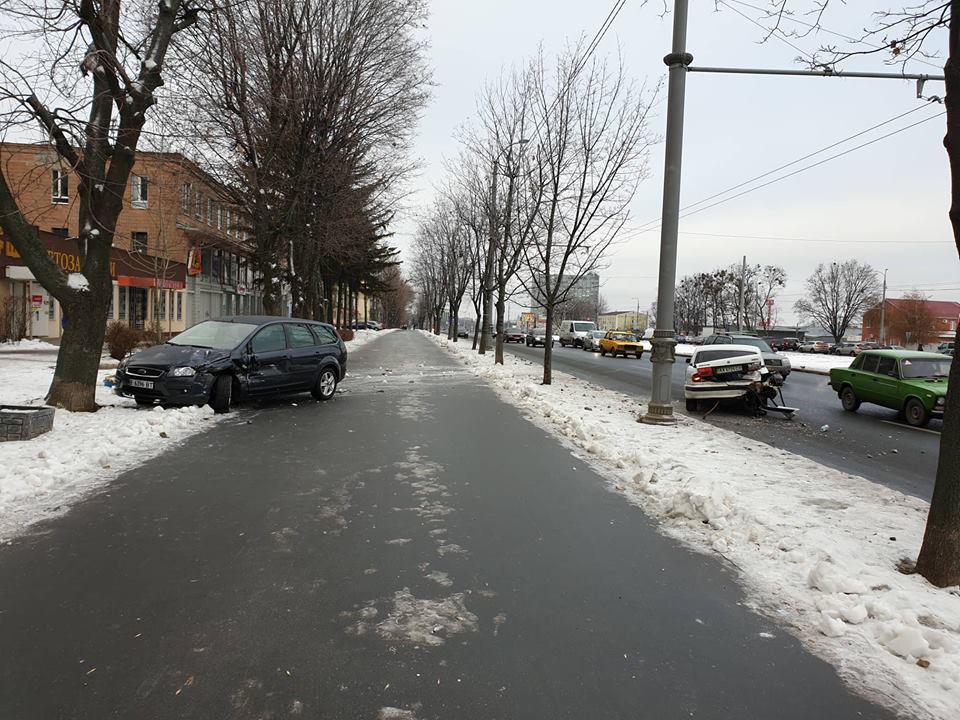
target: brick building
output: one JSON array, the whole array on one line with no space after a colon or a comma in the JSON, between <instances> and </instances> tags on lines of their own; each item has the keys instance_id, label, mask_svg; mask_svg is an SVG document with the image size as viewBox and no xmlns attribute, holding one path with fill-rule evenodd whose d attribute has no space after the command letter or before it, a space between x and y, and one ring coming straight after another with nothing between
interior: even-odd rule
<instances>
[{"instance_id":1,"label":"brick building","mask_svg":"<svg viewBox=\"0 0 960 720\"><path fill-rule=\"evenodd\" d=\"M244 220L222 187L197 165L179 153L138 152L114 237L115 252L123 253L123 271L114 277L114 295L109 317L142 328L157 322L166 333L175 333L203 319L227 314L260 312L262 307L249 261L250 251ZM77 248L73 238L79 234L79 202L74 174L62 165L57 153L45 144L1 143L0 158L6 178L27 221L36 226L50 254ZM0 298L30 297L36 323L31 323L34 337L59 337L61 313L57 303L33 280L29 270L8 253L12 245L3 242L4 273L0 280Z\"/></svg>"},{"instance_id":2,"label":"brick building","mask_svg":"<svg viewBox=\"0 0 960 720\"><path fill-rule=\"evenodd\" d=\"M888 298L885 302L884 313L885 343L915 348L919 341L926 345L953 341L956 335L958 320L960 320L960 303L951 301L921 300L906 298ZM878 341L880 337L880 324L881 308L878 304L864 315L861 339L867 341ZM918 317L926 317L928 327L920 331L924 337L917 338Z\"/></svg>"}]
</instances>

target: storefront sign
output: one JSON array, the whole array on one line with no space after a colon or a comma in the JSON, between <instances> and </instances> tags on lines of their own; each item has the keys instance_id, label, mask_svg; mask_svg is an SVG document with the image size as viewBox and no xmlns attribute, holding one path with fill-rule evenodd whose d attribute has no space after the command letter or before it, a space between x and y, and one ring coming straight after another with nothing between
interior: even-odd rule
<instances>
[{"instance_id":1,"label":"storefront sign","mask_svg":"<svg viewBox=\"0 0 960 720\"><path fill-rule=\"evenodd\" d=\"M31 295L31 302L33 310L38 310L42 309L44 299L43 295Z\"/></svg>"},{"instance_id":2,"label":"storefront sign","mask_svg":"<svg viewBox=\"0 0 960 720\"><path fill-rule=\"evenodd\" d=\"M192 276L200 274L202 270L202 254L199 248L191 248L188 255L187 269L187 273Z\"/></svg>"}]
</instances>

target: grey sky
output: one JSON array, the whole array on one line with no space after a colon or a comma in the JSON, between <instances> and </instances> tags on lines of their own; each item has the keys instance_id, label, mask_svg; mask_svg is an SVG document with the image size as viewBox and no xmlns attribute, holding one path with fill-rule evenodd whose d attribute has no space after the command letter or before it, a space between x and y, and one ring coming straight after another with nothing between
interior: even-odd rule
<instances>
[{"instance_id":1,"label":"grey sky","mask_svg":"<svg viewBox=\"0 0 960 720\"><path fill-rule=\"evenodd\" d=\"M681 234L679 275L739 262L744 253L751 263L784 265L790 278L779 302L781 321L794 321L791 305L803 290L803 281L819 263L856 258L888 271L891 296L916 287L939 299L960 299L957 256L948 224L948 167L942 144L944 121L940 117L788 179L681 220L681 232L839 241L846 242L804 242ZM692 74L688 77L682 204L691 204L921 105L913 83L903 81L735 76ZM612 0L585 3L580 0L488 0L483 3L433 0L427 29L437 88L422 121L416 151L425 164L412 203L414 211L430 202L430 186L443 176L443 159L457 155L454 130L473 115L475 94L485 80L534 53L539 42L550 52L583 33L592 37L612 6ZM775 39L761 45L762 30L726 7L715 13L713 0L692 0L688 47L698 65L797 68L798 51ZM669 51L672 16L660 17L661 4L629 0L598 52L612 55L620 48L629 75L652 84L666 73L661 58ZM612 309L647 308L655 298L659 234L626 232L601 272L603 294ZM655 147L650 159L651 176L639 188L628 227L635 229L660 216L663 144ZM853 34L869 23L870 4L858 1L840 5L823 19L826 29ZM942 111L942 106L932 105L802 164L806 165ZM802 51L813 52L822 44L844 42L823 34L792 40ZM877 58L858 58L845 65L849 69L886 69ZM663 134L665 92L652 120L654 132ZM399 227L398 245L406 249L414 226L411 220ZM940 73L939 67L915 64L912 72ZM925 94L943 94L943 83L928 83ZM729 0L734 6L757 18L758 12ZM765 0L745 0L759 6Z\"/></svg>"}]
</instances>

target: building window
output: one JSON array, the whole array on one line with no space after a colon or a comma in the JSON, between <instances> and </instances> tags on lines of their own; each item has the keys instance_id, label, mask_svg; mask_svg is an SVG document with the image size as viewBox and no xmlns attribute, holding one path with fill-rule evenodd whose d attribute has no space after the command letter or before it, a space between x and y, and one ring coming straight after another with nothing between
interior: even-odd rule
<instances>
[{"instance_id":1,"label":"building window","mask_svg":"<svg viewBox=\"0 0 960 720\"><path fill-rule=\"evenodd\" d=\"M228 236L230 236L232 232L232 213L228 208L225 212L225 231Z\"/></svg>"},{"instance_id":2,"label":"building window","mask_svg":"<svg viewBox=\"0 0 960 720\"><path fill-rule=\"evenodd\" d=\"M217 226L219 230L224 231L224 219L225 221L224 210L222 204L218 204L217 209Z\"/></svg>"},{"instance_id":3,"label":"building window","mask_svg":"<svg viewBox=\"0 0 960 720\"><path fill-rule=\"evenodd\" d=\"M195 217L198 219L202 219L203 215L204 202L204 198L203 194L198 191L195 196Z\"/></svg>"},{"instance_id":4,"label":"building window","mask_svg":"<svg viewBox=\"0 0 960 720\"><path fill-rule=\"evenodd\" d=\"M222 252L219 250L213 250L212 275L214 282L222 282Z\"/></svg>"},{"instance_id":5,"label":"building window","mask_svg":"<svg viewBox=\"0 0 960 720\"><path fill-rule=\"evenodd\" d=\"M68 228L62 227L55 227L51 229L52 234L62 237L69 237L69 232Z\"/></svg>"},{"instance_id":6,"label":"building window","mask_svg":"<svg viewBox=\"0 0 960 720\"><path fill-rule=\"evenodd\" d=\"M64 170L54 169L52 172L52 193L51 202L55 204L65 204L69 202L69 176Z\"/></svg>"},{"instance_id":7,"label":"building window","mask_svg":"<svg viewBox=\"0 0 960 720\"><path fill-rule=\"evenodd\" d=\"M108 320L112 320L114 311L114 301L113 292L111 292L109 305L106 316Z\"/></svg>"},{"instance_id":8,"label":"building window","mask_svg":"<svg viewBox=\"0 0 960 720\"><path fill-rule=\"evenodd\" d=\"M132 246L132 252L137 253L144 253L147 251L148 243L148 237L146 232L131 232Z\"/></svg>"},{"instance_id":9,"label":"building window","mask_svg":"<svg viewBox=\"0 0 960 720\"><path fill-rule=\"evenodd\" d=\"M191 207L191 203L192 187L190 183L182 183L180 197L180 205L183 213L189 214Z\"/></svg>"},{"instance_id":10,"label":"building window","mask_svg":"<svg viewBox=\"0 0 960 720\"><path fill-rule=\"evenodd\" d=\"M178 321L182 320L183 302L183 292L175 292L176 298L175 306L176 320Z\"/></svg>"},{"instance_id":11,"label":"building window","mask_svg":"<svg viewBox=\"0 0 960 720\"><path fill-rule=\"evenodd\" d=\"M155 318L162 320L166 319L167 294L167 290L163 289L157 291L157 294L155 300Z\"/></svg>"},{"instance_id":12,"label":"building window","mask_svg":"<svg viewBox=\"0 0 960 720\"><path fill-rule=\"evenodd\" d=\"M212 226L213 222L214 210L214 202L212 198L207 198L206 220L207 224Z\"/></svg>"},{"instance_id":13,"label":"building window","mask_svg":"<svg viewBox=\"0 0 960 720\"><path fill-rule=\"evenodd\" d=\"M126 320L127 316L127 286L120 286L118 289L118 320Z\"/></svg>"},{"instance_id":14,"label":"building window","mask_svg":"<svg viewBox=\"0 0 960 720\"><path fill-rule=\"evenodd\" d=\"M133 208L144 209L148 207L148 182L146 177L133 174L131 188L131 204Z\"/></svg>"},{"instance_id":15,"label":"building window","mask_svg":"<svg viewBox=\"0 0 960 720\"><path fill-rule=\"evenodd\" d=\"M49 321L53 321L55 318L55 313L57 301L50 295L48 298L48 317Z\"/></svg>"}]
</instances>

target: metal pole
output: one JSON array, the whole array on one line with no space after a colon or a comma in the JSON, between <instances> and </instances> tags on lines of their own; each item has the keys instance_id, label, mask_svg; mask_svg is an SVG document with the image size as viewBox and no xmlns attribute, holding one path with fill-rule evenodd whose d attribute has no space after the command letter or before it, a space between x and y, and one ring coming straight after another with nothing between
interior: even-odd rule
<instances>
[{"instance_id":1,"label":"metal pole","mask_svg":"<svg viewBox=\"0 0 960 720\"><path fill-rule=\"evenodd\" d=\"M743 68L711 67L694 66L686 68L691 72L730 74L741 74L791 76L845 77L854 78L915 80L920 82L933 81L945 81L944 75L892 73L845 71L834 70L830 68L818 70Z\"/></svg>"},{"instance_id":2,"label":"metal pole","mask_svg":"<svg viewBox=\"0 0 960 720\"><path fill-rule=\"evenodd\" d=\"M688 0L675 0L672 51L663 59L669 70L664 185L663 194L658 291L657 322L652 342L652 396L646 412L640 419L647 424L676 424L671 400L672 368L675 361L674 304L680 201L683 127L686 71L694 59L686 50Z\"/></svg>"},{"instance_id":3,"label":"metal pole","mask_svg":"<svg viewBox=\"0 0 960 720\"><path fill-rule=\"evenodd\" d=\"M741 284L739 302L739 331L742 335L744 331L745 301L745 288L746 266L746 256L743 256L742 269L740 284Z\"/></svg>"},{"instance_id":4,"label":"metal pole","mask_svg":"<svg viewBox=\"0 0 960 720\"><path fill-rule=\"evenodd\" d=\"M883 289L880 313L880 344L881 346L885 344L885 306L887 283L886 281L888 269L885 269L883 276Z\"/></svg>"}]
</instances>

